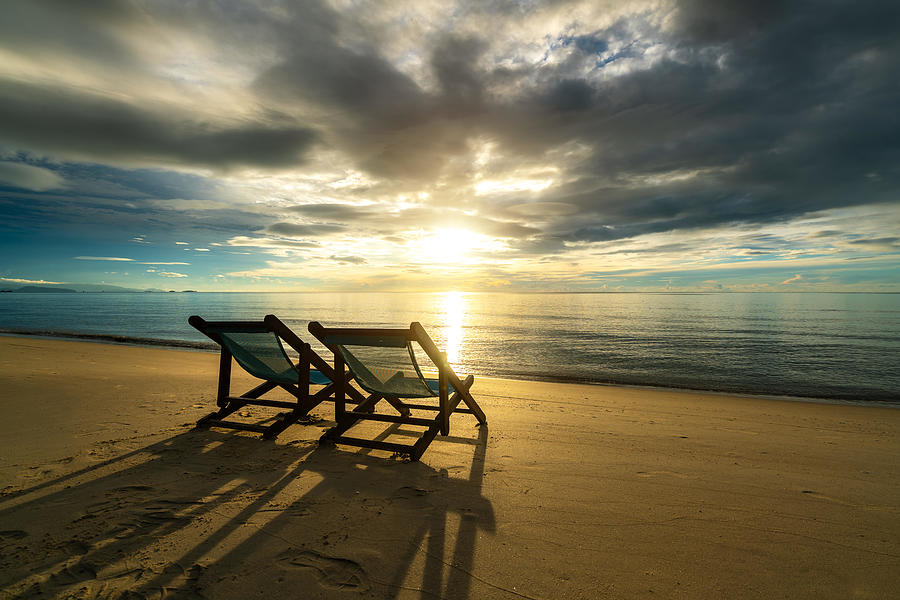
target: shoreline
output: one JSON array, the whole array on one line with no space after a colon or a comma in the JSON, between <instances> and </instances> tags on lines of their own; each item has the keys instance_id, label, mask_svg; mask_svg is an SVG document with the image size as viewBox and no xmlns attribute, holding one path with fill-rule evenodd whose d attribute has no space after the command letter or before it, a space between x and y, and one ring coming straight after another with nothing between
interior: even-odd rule
<instances>
[{"instance_id":1,"label":"shoreline","mask_svg":"<svg viewBox=\"0 0 900 600\"><path fill-rule=\"evenodd\" d=\"M0 386L4 416L0 423L0 597L145 597L242 598L302 589L308 597L339 600L350 593L378 600L413 600L421 597L548 600L552 598L803 598L831 600L890 597L900 581L900 412L882 407L814 403L669 390L477 378L472 392L487 415L489 425L479 428L470 414L453 415L449 437L437 437L419 462L406 462L385 452L318 443L322 433L335 424L332 405L320 404L309 421L293 425L272 442L248 432L194 429L194 423L215 408L218 356L212 352L3 336L0 340ZM409 444L413 429L372 422L364 434ZM235 419L264 423L278 410L256 407ZM249 389L259 381L234 369L234 391Z\"/></svg>"},{"instance_id":2,"label":"shoreline","mask_svg":"<svg viewBox=\"0 0 900 600\"><path fill-rule=\"evenodd\" d=\"M476 377L516 381L531 381L552 383L620 387L664 391L679 391L740 397L771 399L792 402L803 402L844 405L900 408L900 396L888 399L875 398L829 397L784 394L775 392L767 393L743 389L724 389L681 386L639 382L607 381L585 377L555 377L551 375L506 373L502 374L481 374L473 372ZM147 338L109 334L96 334L60 331L26 331L6 329L0 329L0 337L17 337L56 340L65 340L137 347L165 348L210 353L218 353L219 347L212 342Z\"/></svg>"}]
</instances>

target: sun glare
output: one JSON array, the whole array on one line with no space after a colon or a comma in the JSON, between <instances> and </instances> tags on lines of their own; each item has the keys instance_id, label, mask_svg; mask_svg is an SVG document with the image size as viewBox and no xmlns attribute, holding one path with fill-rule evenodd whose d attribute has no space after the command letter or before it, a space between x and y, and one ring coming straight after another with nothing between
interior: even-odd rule
<instances>
[{"instance_id":1,"label":"sun glare","mask_svg":"<svg viewBox=\"0 0 900 600\"><path fill-rule=\"evenodd\" d=\"M411 261L433 264L460 265L471 265L479 262L477 257L471 255L476 252L499 250L505 246L502 242L492 237L462 229L441 229L429 232L422 232L420 237L411 249Z\"/></svg>"},{"instance_id":2,"label":"sun glare","mask_svg":"<svg viewBox=\"0 0 900 600\"><path fill-rule=\"evenodd\" d=\"M538 192L548 188L553 184L553 179L512 179L508 180L483 180L475 184L475 191L476 195L483 195L497 193L524 192Z\"/></svg>"}]
</instances>

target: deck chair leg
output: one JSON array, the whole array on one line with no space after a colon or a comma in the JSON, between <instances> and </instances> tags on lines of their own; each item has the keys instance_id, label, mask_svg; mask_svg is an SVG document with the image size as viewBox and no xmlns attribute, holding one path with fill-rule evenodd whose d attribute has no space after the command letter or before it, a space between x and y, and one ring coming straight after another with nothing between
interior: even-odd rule
<instances>
[{"instance_id":1,"label":"deck chair leg","mask_svg":"<svg viewBox=\"0 0 900 600\"><path fill-rule=\"evenodd\" d=\"M439 369L439 415L440 433L445 436L449 434L449 418L453 408L449 408L448 385L448 368L443 364L446 364L446 354L440 353L444 361Z\"/></svg>"},{"instance_id":2,"label":"deck chair leg","mask_svg":"<svg viewBox=\"0 0 900 600\"><path fill-rule=\"evenodd\" d=\"M413 446L410 453L411 460L416 461L420 458L432 441L435 439L439 432L443 435L448 435L442 431L443 419L443 415L440 411L435 418L434 423L430 426ZM446 413L448 416L454 412L464 397L462 393L470 388L474 381L474 377L470 374L466 379L461 382L466 390L457 390L448 399L446 407Z\"/></svg>"},{"instance_id":3,"label":"deck chair leg","mask_svg":"<svg viewBox=\"0 0 900 600\"><path fill-rule=\"evenodd\" d=\"M471 382L461 390L459 390L462 396L462 400L475 416L478 421L481 425L487 425L487 420L485 414L469 392L469 387L471 387ZM457 382L463 384L466 382L459 382L458 378L456 378ZM470 376L465 380L468 382ZM450 383L453 383L452 378Z\"/></svg>"},{"instance_id":4,"label":"deck chair leg","mask_svg":"<svg viewBox=\"0 0 900 600\"><path fill-rule=\"evenodd\" d=\"M281 385L281 387L296 397L297 401L296 407L289 412L279 416L274 424L269 427L263 434L263 439L273 439L305 414L320 402L309 396L309 354L310 350L308 344L303 344L300 359L298 364L299 380L297 386Z\"/></svg>"},{"instance_id":5,"label":"deck chair leg","mask_svg":"<svg viewBox=\"0 0 900 600\"><path fill-rule=\"evenodd\" d=\"M438 432L438 427L431 427L415 442L410 453L410 459L413 461L418 461L428 447L435 438Z\"/></svg>"},{"instance_id":6,"label":"deck chair leg","mask_svg":"<svg viewBox=\"0 0 900 600\"><path fill-rule=\"evenodd\" d=\"M217 395L217 404L220 408L224 408L227 403L227 399L230 394L230 386L232 359L232 354L227 348L223 346L220 353L219 373Z\"/></svg>"}]
</instances>

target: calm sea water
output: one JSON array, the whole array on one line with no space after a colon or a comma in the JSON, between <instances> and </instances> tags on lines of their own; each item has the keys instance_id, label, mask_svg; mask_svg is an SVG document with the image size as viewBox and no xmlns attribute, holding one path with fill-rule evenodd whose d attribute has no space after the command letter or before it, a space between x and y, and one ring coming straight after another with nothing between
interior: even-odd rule
<instances>
[{"instance_id":1,"label":"calm sea water","mask_svg":"<svg viewBox=\"0 0 900 600\"><path fill-rule=\"evenodd\" d=\"M308 342L316 341L305 331L309 320L318 320L327 326L404 326L420 320L459 371L490 376L658 386L744 393L900 403L900 294L624 294L384 293L243 293L32 294L0 293L0 329L8 331L107 335L203 345L208 341L186 323L189 315L198 314L207 319L258 319L268 313L276 314Z\"/></svg>"}]
</instances>

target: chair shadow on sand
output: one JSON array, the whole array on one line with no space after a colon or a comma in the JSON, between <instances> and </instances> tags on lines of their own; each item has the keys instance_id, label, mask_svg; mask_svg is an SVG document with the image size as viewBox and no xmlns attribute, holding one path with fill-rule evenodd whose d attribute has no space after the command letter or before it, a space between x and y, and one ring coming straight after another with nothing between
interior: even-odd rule
<instances>
[{"instance_id":1,"label":"chair shadow on sand","mask_svg":"<svg viewBox=\"0 0 900 600\"><path fill-rule=\"evenodd\" d=\"M0 497L0 598L237 598L272 594L316 598L345 597L349 590L377 598L416 597L470 597L478 531L494 531L493 507L482 494L488 428L480 427L477 439L447 437L447 443L471 445L473 452L453 453L472 462L437 470L419 462L402 462L304 441L277 444L240 434L193 430L34 487ZM396 424L383 435L406 435Z\"/></svg>"}]
</instances>

